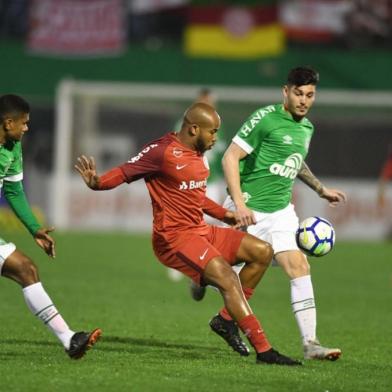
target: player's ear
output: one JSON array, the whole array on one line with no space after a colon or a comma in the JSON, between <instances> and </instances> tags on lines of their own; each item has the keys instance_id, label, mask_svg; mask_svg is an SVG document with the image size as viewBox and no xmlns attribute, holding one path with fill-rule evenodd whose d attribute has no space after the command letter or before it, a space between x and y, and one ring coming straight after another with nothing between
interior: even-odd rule
<instances>
[{"instance_id":1,"label":"player's ear","mask_svg":"<svg viewBox=\"0 0 392 392\"><path fill-rule=\"evenodd\" d=\"M199 132L200 128L199 125L195 124L192 124L190 128L190 132L192 136L196 136Z\"/></svg>"},{"instance_id":2,"label":"player's ear","mask_svg":"<svg viewBox=\"0 0 392 392\"><path fill-rule=\"evenodd\" d=\"M3 122L3 126L4 130L8 131L12 126L13 120L14 119L7 117L9 118L5 118Z\"/></svg>"}]
</instances>

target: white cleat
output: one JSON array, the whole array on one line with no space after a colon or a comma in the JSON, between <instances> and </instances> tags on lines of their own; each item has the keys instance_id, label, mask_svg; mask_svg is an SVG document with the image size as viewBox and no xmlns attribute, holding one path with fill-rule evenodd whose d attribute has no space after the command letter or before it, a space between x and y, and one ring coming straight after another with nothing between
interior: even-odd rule
<instances>
[{"instance_id":1,"label":"white cleat","mask_svg":"<svg viewBox=\"0 0 392 392\"><path fill-rule=\"evenodd\" d=\"M341 350L337 348L328 348L321 346L318 340L313 341L308 341L304 346L304 359L313 359L336 361L341 355Z\"/></svg>"}]
</instances>

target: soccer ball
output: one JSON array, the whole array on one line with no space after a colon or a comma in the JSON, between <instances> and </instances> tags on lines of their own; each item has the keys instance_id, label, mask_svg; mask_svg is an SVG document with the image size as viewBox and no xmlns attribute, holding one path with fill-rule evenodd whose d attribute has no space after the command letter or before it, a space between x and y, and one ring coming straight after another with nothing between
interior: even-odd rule
<instances>
[{"instance_id":1,"label":"soccer ball","mask_svg":"<svg viewBox=\"0 0 392 392\"><path fill-rule=\"evenodd\" d=\"M323 218L319 217L309 217L301 222L296 233L296 238L298 246L305 253L311 256L319 257L328 254L332 249L335 242L335 232L330 222Z\"/></svg>"}]
</instances>

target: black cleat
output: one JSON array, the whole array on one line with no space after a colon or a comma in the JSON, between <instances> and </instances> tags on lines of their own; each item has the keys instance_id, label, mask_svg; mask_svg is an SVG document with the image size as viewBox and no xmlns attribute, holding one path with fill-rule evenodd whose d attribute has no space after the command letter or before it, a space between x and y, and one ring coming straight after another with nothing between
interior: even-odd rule
<instances>
[{"instance_id":1,"label":"black cleat","mask_svg":"<svg viewBox=\"0 0 392 392\"><path fill-rule=\"evenodd\" d=\"M72 337L70 343L70 348L66 351L70 358L75 359L80 359L85 355L86 351L90 349L97 341L100 337L102 333L101 329L94 329L91 333L87 332L76 332Z\"/></svg>"},{"instance_id":2,"label":"black cleat","mask_svg":"<svg viewBox=\"0 0 392 392\"><path fill-rule=\"evenodd\" d=\"M204 297L206 293L206 288L207 287L198 285L198 284L191 280L190 283L190 289L191 297L196 301L201 301Z\"/></svg>"},{"instance_id":3,"label":"black cleat","mask_svg":"<svg viewBox=\"0 0 392 392\"><path fill-rule=\"evenodd\" d=\"M292 359L279 353L279 352L272 348L269 350L264 352L258 353L257 352L256 363L274 364L281 365L293 366L302 365L300 361Z\"/></svg>"},{"instance_id":4,"label":"black cleat","mask_svg":"<svg viewBox=\"0 0 392 392\"><path fill-rule=\"evenodd\" d=\"M248 348L244 342L240 337L238 328L236 324L233 320L227 320L218 314L210 320L209 324L212 330L224 339L233 350L237 352L242 356L248 356L250 352Z\"/></svg>"}]
</instances>

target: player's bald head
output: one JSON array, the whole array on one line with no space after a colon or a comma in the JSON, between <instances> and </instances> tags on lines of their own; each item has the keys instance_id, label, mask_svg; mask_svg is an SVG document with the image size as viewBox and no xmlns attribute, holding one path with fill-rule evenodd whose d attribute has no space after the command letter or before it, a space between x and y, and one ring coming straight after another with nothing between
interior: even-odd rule
<instances>
[{"instance_id":1,"label":"player's bald head","mask_svg":"<svg viewBox=\"0 0 392 392\"><path fill-rule=\"evenodd\" d=\"M212 148L216 140L216 135L221 123L220 117L214 108L208 104L200 102L197 102L192 105L185 111L181 131L177 134L182 143L186 144L193 149L202 153L211 148Z\"/></svg>"},{"instance_id":2,"label":"player's bald head","mask_svg":"<svg viewBox=\"0 0 392 392\"><path fill-rule=\"evenodd\" d=\"M206 103L199 102L192 105L188 108L184 114L184 125L196 125L202 128L219 128L220 124L220 118L218 114L214 108Z\"/></svg>"}]
</instances>

